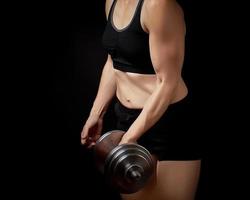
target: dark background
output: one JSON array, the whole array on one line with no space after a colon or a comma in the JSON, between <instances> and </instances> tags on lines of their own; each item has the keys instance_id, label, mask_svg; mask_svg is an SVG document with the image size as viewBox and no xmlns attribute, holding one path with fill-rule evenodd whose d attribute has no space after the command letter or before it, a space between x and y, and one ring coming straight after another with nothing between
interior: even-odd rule
<instances>
[{"instance_id":1,"label":"dark background","mask_svg":"<svg viewBox=\"0 0 250 200\"><path fill-rule=\"evenodd\" d=\"M91 151L83 148L80 144L80 132L88 115L97 91L102 69L107 55L101 45L101 38L106 22L104 10L104 1L91 0L81 4L77 2L44 3L33 5L27 4L32 9L17 9L22 15L16 15L14 19L15 23L8 25L15 29L7 32L11 39L7 41L9 48L13 49L17 55L10 60L16 61L15 67L15 74L11 72L14 68L10 67L12 84L7 93L12 96L8 102L12 106L6 107L13 123L8 126L9 130L17 128L15 139L13 139L10 149L18 149L14 151L14 166L18 165L17 174L13 172L14 182L19 188L24 187L19 194L24 194L28 197L65 197L69 199L117 199L117 194L105 186L101 175L95 170ZM198 190L197 199L202 200L223 198L232 191L227 185L237 175L228 170L228 163L232 164L229 151L229 140L232 136L227 130L233 130L232 113L235 108L227 105L234 101L232 90L236 91L235 86L231 81L235 72L229 66L234 65L231 50L233 43L230 39L232 31L230 24L236 25L235 20L229 17L231 13L227 6L222 7L210 1L178 0L184 10L187 24L186 56L183 74L194 100L196 110L200 116L198 125L202 127L202 144L204 152L200 182ZM105 117L104 132L114 127L114 122L110 120L113 113L112 103L110 109Z\"/></svg>"},{"instance_id":2,"label":"dark background","mask_svg":"<svg viewBox=\"0 0 250 200\"><path fill-rule=\"evenodd\" d=\"M65 175L72 180L70 184L63 185L68 189L68 187L78 188L77 193L85 193L92 194L92 199L97 199L102 193L102 198L117 199L117 194L108 189L105 185L100 174L95 170L91 155L92 152L84 149L79 143L79 138L82 126L87 118L97 91L102 68L105 62L107 56L101 45L101 37L106 22L104 10L104 2L98 3L94 1L84 9L76 9L72 16L64 15L65 11L57 18L49 34L52 40L49 44L53 51L51 56L55 58L55 68L53 79L53 85L51 89L55 110L57 127L57 132L53 135L59 143L57 146L62 146L59 151L61 155L63 150L65 151L60 160L67 160L66 164L72 165L66 171ZM204 56L202 53L200 44L201 40L203 44L202 49L206 48L208 41L204 39L206 36L202 29L202 25L197 21L194 8L192 3L182 1L181 4L185 11L188 30L187 37L187 47L184 74L187 84L191 87L190 92L193 92L197 103L197 108L205 103L202 88L206 87L204 79L210 64L209 61L203 62ZM208 181L208 159L204 157L200 185L198 192L198 199L208 199L209 194ZM105 123L104 132L112 129L114 125L109 116L113 114L112 105L105 118ZM80 183L76 183L73 179L78 179ZM204 141L207 136L204 130ZM91 12L86 12L86 9L91 10Z\"/></svg>"}]
</instances>

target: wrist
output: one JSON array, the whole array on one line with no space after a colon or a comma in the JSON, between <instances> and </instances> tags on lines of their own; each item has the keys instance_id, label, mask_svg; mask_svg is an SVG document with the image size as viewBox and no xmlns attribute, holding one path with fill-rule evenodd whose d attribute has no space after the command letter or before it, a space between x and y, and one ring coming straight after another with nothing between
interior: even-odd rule
<instances>
[{"instance_id":1,"label":"wrist","mask_svg":"<svg viewBox=\"0 0 250 200\"><path fill-rule=\"evenodd\" d=\"M91 117L96 117L102 119L103 119L106 112L107 111L100 111L92 109L89 115Z\"/></svg>"},{"instance_id":2,"label":"wrist","mask_svg":"<svg viewBox=\"0 0 250 200\"><path fill-rule=\"evenodd\" d=\"M129 135L125 133L122 138L120 142L120 144L127 143L136 143L137 139L137 138L132 135Z\"/></svg>"}]
</instances>

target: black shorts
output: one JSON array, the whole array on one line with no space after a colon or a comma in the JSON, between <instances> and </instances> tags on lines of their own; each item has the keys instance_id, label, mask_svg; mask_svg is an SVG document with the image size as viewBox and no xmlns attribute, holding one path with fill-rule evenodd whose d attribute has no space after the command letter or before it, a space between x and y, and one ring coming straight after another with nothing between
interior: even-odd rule
<instances>
[{"instance_id":1,"label":"black shorts","mask_svg":"<svg viewBox=\"0 0 250 200\"><path fill-rule=\"evenodd\" d=\"M156 155L159 160L198 160L202 158L201 143L200 138L202 133L198 129L197 120L196 122L197 117L195 113L192 104L191 99L188 94L185 98L175 103L169 105L166 111L160 119L156 123L156 124L143 134L136 142L141 145L148 149L150 153ZM120 130L127 131L131 125L138 116L143 109L133 109L125 107L119 100L120 99L116 98L115 107L114 107L116 119L116 129Z\"/></svg>"}]
</instances>

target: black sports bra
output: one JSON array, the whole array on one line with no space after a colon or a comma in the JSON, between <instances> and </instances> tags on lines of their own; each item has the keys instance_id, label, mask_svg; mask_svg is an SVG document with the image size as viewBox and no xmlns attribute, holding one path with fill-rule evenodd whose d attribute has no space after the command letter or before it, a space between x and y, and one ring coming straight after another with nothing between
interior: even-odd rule
<instances>
[{"instance_id":1,"label":"black sports bra","mask_svg":"<svg viewBox=\"0 0 250 200\"><path fill-rule=\"evenodd\" d=\"M130 23L126 27L121 29L117 29L114 25L113 20L113 16L114 8L116 4L117 0L114 0L111 6L110 11L108 15L108 20L103 34L102 41L103 46L111 56L113 63L114 68L126 72L131 72L145 74L155 74L155 72L151 61L149 47L149 34L144 31L141 25L140 20L140 15L142 6L144 0L139 0L134 14Z\"/></svg>"}]
</instances>

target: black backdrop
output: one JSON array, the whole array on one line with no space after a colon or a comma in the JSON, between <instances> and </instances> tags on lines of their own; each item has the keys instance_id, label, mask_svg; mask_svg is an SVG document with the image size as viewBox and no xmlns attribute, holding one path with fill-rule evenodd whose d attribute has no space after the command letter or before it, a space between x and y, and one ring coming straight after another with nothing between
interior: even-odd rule
<instances>
[{"instance_id":1,"label":"black backdrop","mask_svg":"<svg viewBox=\"0 0 250 200\"><path fill-rule=\"evenodd\" d=\"M53 74L53 84L51 90L55 112L54 125L56 124L56 131L53 136L57 142L58 154L60 163L59 167L63 169L65 178L61 177L61 173L58 174L58 179L62 179L66 182L64 186L68 191L71 186L80 194L92 194L93 199L97 199L101 193L103 198L118 199L117 195L106 187L102 180L102 176L95 170L92 158L92 152L86 150L80 146L79 139L81 129L87 117L96 94L102 68L106 58L106 54L101 45L101 35L105 25L104 2L91 1L87 3L86 7L80 8L73 6L56 14L55 23L51 24L53 32L49 31L49 48L51 52L52 59L55 63ZM185 64L183 72L186 80L193 92L196 100L202 105L203 98L204 78L206 72L209 66L209 62L203 62L204 56L202 51L209 41L204 41L205 35L202 29L203 27L196 18L196 11L193 2L179 1L184 8L188 30L187 37L187 47ZM200 186L198 192L199 199L204 199L208 198L207 167L208 160L204 157ZM113 114L112 105L110 111L106 114L104 131L111 130L114 125L109 116ZM65 177L70 178L71 182L66 181ZM65 164L69 164L70 168L63 166ZM68 12L72 8L75 12ZM207 134L204 132L204 141ZM200 45L201 41L202 40L203 46ZM76 178L79 182L74 181Z\"/></svg>"},{"instance_id":2,"label":"black backdrop","mask_svg":"<svg viewBox=\"0 0 250 200\"><path fill-rule=\"evenodd\" d=\"M95 170L93 161L92 152L83 148L80 144L80 132L85 120L86 120L97 91L102 68L106 58L106 54L101 45L101 36L106 22L104 10L104 2L90 1L83 6L70 4L61 5L48 11L50 17L40 29L42 32L43 38L41 45L45 51L45 65L43 65L42 70L46 75L48 87L50 109L47 114L50 124L44 138L48 147L47 160L50 164L45 168L54 175L48 177L49 183L46 188L63 196L67 194L74 195L82 195L81 199L91 199L86 196L92 196L92 199L104 198L113 199L118 199L117 194L105 186L101 175ZM204 104L205 98L204 88L207 87L205 80L207 71L210 64L205 55L208 40L203 40L207 37L202 23L198 20L194 2L190 1L179 1L185 12L188 30L187 35L187 46L185 64L183 73L187 83L190 87L197 105L197 109ZM209 199L208 172L208 158L205 156L203 163L201 178L198 193L198 199ZM112 103L111 107L105 118L104 132L108 130L112 130L114 123L109 116L113 114ZM206 140L207 134L204 128L204 140ZM55 190L54 184L59 187Z\"/></svg>"},{"instance_id":3,"label":"black backdrop","mask_svg":"<svg viewBox=\"0 0 250 200\"><path fill-rule=\"evenodd\" d=\"M67 197L71 199L118 199L117 194L106 187L101 176L94 168L92 152L85 149L80 145L80 133L84 122L87 118L97 91L102 68L106 58L106 54L101 45L101 36L105 26L104 1L91 0L82 4L75 2L46 3L35 5L26 12L22 10L23 18L16 17L15 20L19 22L20 26L15 26L15 32L18 40L13 47L28 61L21 67L17 67L22 73L15 75L16 80L22 79L22 81L16 81L14 85L15 96L12 104L14 117L19 122L8 127L23 127L28 136L23 144L13 139L12 147L17 144L23 146L26 151L16 150L14 156L21 155L15 162L21 164L18 182L21 187L24 179L29 183L24 192L26 196L49 197ZM228 22L224 16L225 8L223 12L210 1L178 0L184 9L187 25L186 57L184 65L184 77L191 90L197 110L201 119L198 124L202 127L202 138L204 150L204 156L197 199L216 199L228 193L227 189L222 192L222 186L229 180L225 172L226 149L221 145L221 141L225 142L225 136L230 137L225 131L229 125L228 121L222 123L221 119L228 113L228 107L224 102L225 97L230 93L229 87L225 87L227 78L220 76L230 55L222 56L229 46L226 33L221 30L227 28ZM113 114L112 105L105 117L104 132L111 129L114 125L109 116ZM17 131L19 139L26 136ZM31 67L26 71L26 64ZM32 174L28 179L26 174ZM230 112L234 109L230 106ZM212 198L216 192L216 198ZM28 114L28 118L23 116Z\"/></svg>"}]
</instances>

